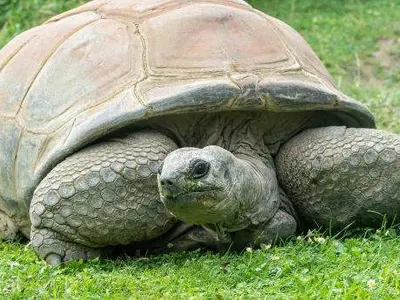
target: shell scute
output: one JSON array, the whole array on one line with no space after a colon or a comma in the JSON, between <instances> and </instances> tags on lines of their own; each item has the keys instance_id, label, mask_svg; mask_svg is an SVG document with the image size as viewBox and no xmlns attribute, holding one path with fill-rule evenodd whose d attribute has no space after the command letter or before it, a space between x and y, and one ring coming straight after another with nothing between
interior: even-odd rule
<instances>
[{"instance_id":1,"label":"shell scute","mask_svg":"<svg viewBox=\"0 0 400 300\"><path fill-rule=\"evenodd\" d=\"M88 24L68 38L52 55L36 76L27 93L21 111L22 118L25 125L35 131L46 132L51 132L63 125L68 120L90 107L94 107L107 100L110 96L122 91L140 79L142 75L141 53L142 49L140 38L132 33L132 29L128 25L111 20L98 20Z\"/></svg>"},{"instance_id":2,"label":"shell scute","mask_svg":"<svg viewBox=\"0 0 400 300\"><path fill-rule=\"evenodd\" d=\"M26 96L41 70L47 63L52 54L67 37L83 26L97 19L98 15L91 13L86 13L81 15L72 17L54 24L44 25L35 30L25 38L19 38L26 41L18 51L3 67L0 74L0 87L1 95L0 108L1 114L5 114L9 117L15 117L24 103ZM7 57L7 47L5 52L0 51L0 58Z\"/></svg>"},{"instance_id":3,"label":"shell scute","mask_svg":"<svg viewBox=\"0 0 400 300\"><path fill-rule=\"evenodd\" d=\"M194 3L194 4L171 10L145 21L141 26L148 48L148 60L150 72L156 74L181 74L199 72L225 72L231 70L242 71L279 69L281 71L298 65L286 50L282 42L265 19L251 11L218 4Z\"/></svg>"}]
</instances>

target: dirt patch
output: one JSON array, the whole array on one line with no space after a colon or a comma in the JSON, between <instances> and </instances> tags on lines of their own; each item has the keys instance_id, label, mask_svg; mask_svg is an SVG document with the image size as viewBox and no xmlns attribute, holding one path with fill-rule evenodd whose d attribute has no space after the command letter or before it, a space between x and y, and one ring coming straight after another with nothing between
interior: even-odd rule
<instances>
[{"instance_id":1,"label":"dirt patch","mask_svg":"<svg viewBox=\"0 0 400 300\"><path fill-rule=\"evenodd\" d=\"M370 58L363 62L360 66L360 73L362 80L372 86L377 87L382 87L387 80L391 78L388 78L394 76L399 76L400 72L400 37L398 38L393 38L389 39L385 38L381 38L378 43L379 43L378 50L373 53Z\"/></svg>"},{"instance_id":2,"label":"dirt patch","mask_svg":"<svg viewBox=\"0 0 400 300\"><path fill-rule=\"evenodd\" d=\"M397 58L395 57L398 52L393 50L399 50L400 42L400 38L396 39L398 40L392 39L380 39L379 44L379 50L374 53L373 57L380 65L385 67L390 68L394 67L395 68L400 66L400 62L398 56Z\"/></svg>"}]
</instances>

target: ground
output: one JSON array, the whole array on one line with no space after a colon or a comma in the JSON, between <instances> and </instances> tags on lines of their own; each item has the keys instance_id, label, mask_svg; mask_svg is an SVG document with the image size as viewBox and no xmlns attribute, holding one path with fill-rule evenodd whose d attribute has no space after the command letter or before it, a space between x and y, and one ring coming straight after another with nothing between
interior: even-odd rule
<instances>
[{"instance_id":1,"label":"ground","mask_svg":"<svg viewBox=\"0 0 400 300\"><path fill-rule=\"evenodd\" d=\"M216 254L197 252L156 256L116 261L93 261L89 263L76 262L64 267L50 268L37 259L29 246L11 243L0 243L0 298L16 299L27 298L75 298L110 299L133 298L194 299L271 298L278 299L297 298L304 299L337 298L341 299L366 298L392 299L400 297L400 259L398 252L400 241L394 228L377 230L365 230L350 238L330 237L325 233L310 232L281 246L270 248L267 244L260 250L249 249L241 254L223 253ZM289 0L284 1L276 0L265 1L249 0L252 5L287 22L302 34L312 46L344 92L366 104L376 115L378 128L400 133L400 0L339 0L335 1ZM77 0L0 0L0 48L16 34L58 13L84 2Z\"/></svg>"}]
</instances>

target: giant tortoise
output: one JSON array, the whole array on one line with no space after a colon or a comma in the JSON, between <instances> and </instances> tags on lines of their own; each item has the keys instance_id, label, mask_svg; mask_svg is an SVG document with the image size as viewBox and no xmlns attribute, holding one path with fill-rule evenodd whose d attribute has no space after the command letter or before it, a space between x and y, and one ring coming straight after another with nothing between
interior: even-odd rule
<instances>
[{"instance_id":1,"label":"giant tortoise","mask_svg":"<svg viewBox=\"0 0 400 300\"><path fill-rule=\"evenodd\" d=\"M112 248L145 249L157 251L176 251L200 247L241 249L247 245L256 246L295 234L301 222L305 228L316 226L340 230L347 226L379 226L383 220L393 219L400 210L400 138L393 134L376 130L373 117L367 108L341 92L307 43L295 30L278 20L256 10L241 0L96 0L58 16L14 38L0 53L0 234L3 239L13 239L19 234L29 237L36 254L52 265L73 259L88 259L102 254Z\"/></svg>"}]
</instances>

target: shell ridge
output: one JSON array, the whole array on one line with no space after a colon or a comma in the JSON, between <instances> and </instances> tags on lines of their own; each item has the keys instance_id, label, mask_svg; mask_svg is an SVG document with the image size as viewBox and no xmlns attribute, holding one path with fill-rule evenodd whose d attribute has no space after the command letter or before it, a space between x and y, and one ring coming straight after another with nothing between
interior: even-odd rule
<instances>
[{"instance_id":1,"label":"shell ridge","mask_svg":"<svg viewBox=\"0 0 400 300\"><path fill-rule=\"evenodd\" d=\"M63 146L65 146L66 145L68 140L71 135L76 123L77 119L77 117L74 118L70 120L72 120L72 123L68 132L66 135L65 140L64 138Z\"/></svg>"},{"instance_id":2,"label":"shell ridge","mask_svg":"<svg viewBox=\"0 0 400 300\"><path fill-rule=\"evenodd\" d=\"M38 163L42 158L44 154L48 144L49 144L50 140L49 141L49 136L47 135L39 149L36 160L35 161L33 167L33 171L36 172L37 172L39 168Z\"/></svg>"},{"instance_id":3,"label":"shell ridge","mask_svg":"<svg viewBox=\"0 0 400 300\"><path fill-rule=\"evenodd\" d=\"M273 24L268 16L264 14L257 10L253 10L260 16L263 17L270 26L270 27L274 32L277 37L284 47L285 49L291 56L295 61L295 65L291 66L290 69L284 70L287 71L300 70L302 69L302 65L298 57L292 50L287 43L281 36L282 36L282 34L278 28ZM279 72L282 73L282 72L283 71Z\"/></svg>"},{"instance_id":4,"label":"shell ridge","mask_svg":"<svg viewBox=\"0 0 400 300\"><path fill-rule=\"evenodd\" d=\"M17 188L16 181L18 172L17 165L18 156L20 145L23 135L24 132L22 128L21 130L18 137L15 149L15 151L13 154L12 161L12 171L13 173L11 177L12 177L12 188L11 186L13 197L14 195L14 199L17 199Z\"/></svg>"},{"instance_id":5,"label":"shell ridge","mask_svg":"<svg viewBox=\"0 0 400 300\"><path fill-rule=\"evenodd\" d=\"M231 99L229 105L228 103L228 108L231 109L232 109L236 102L240 99L244 92L243 87L232 78L232 74L229 72L227 75L227 77L232 84L237 87L240 91L240 93L236 96Z\"/></svg>"},{"instance_id":6,"label":"shell ridge","mask_svg":"<svg viewBox=\"0 0 400 300\"><path fill-rule=\"evenodd\" d=\"M181 7L196 4L215 4L228 7L241 9L249 11L253 11L255 9L250 6L250 5L232 1L208 0L189 0L191 1L183 0L177 0L179 1L174 1L178 4L188 4Z\"/></svg>"},{"instance_id":7,"label":"shell ridge","mask_svg":"<svg viewBox=\"0 0 400 300\"><path fill-rule=\"evenodd\" d=\"M104 3L93 9L94 8L89 8L81 10L78 9L80 8L79 6L76 8L72 10L75 12L68 11L59 15L57 15L44 22L44 24L49 24L57 22L66 18L78 15L83 13L92 12L99 15L101 17L102 17L101 13L98 10L102 7L106 5L108 3Z\"/></svg>"},{"instance_id":8,"label":"shell ridge","mask_svg":"<svg viewBox=\"0 0 400 300\"><path fill-rule=\"evenodd\" d=\"M328 82L334 89L338 90L336 83L317 56L307 41L295 30L292 27L278 19L267 15L263 16L269 23L273 29L277 34L278 37L285 46L289 52L296 61L299 66L299 70L306 71L310 74L314 74L314 77L319 77L320 82L325 81L324 87ZM292 38L298 36L304 44L299 46L303 49L305 45L320 65L322 67L322 71L315 67L315 62L307 61L307 55L299 55L298 51L289 45L288 46L287 40L289 40L287 34L283 31L284 28L288 29L293 36L289 37ZM278 25L274 24L273 21L275 21Z\"/></svg>"},{"instance_id":9,"label":"shell ridge","mask_svg":"<svg viewBox=\"0 0 400 300\"><path fill-rule=\"evenodd\" d=\"M45 25L55 23L64 19L71 17L76 16L80 14L89 13L87 12L96 14L101 18L103 18L102 14L96 9L86 9L88 10L77 11L79 12L69 14L58 19L54 19L53 21L53 18L43 23Z\"/></svg>"},{"instance_id":10,"label":"shell ridge","mask_svg":"<svg viewBox=\"0 0 400 300\"><path fill-rule=\"evenodd\" d=\"M148 53L147 55L148 47L145 38L141 31L140 26L141 25L137 24L136 25L137 34L139 35L142 47L142 69L144 72L144 76L137 82L133 85L133 92L137 99L140 103L145 109L145 111L151 110L153 108L146 103L145 98L142 94L139 89L139 84L146 80L150 77L149 72Z\"/></svg>"},{"instance_id":11,"label":"shell ridge","mask_svg":"<svg viewBox=\"0 0 400 300\"><path fill-rule=\"evenodd\" d=\"M221 1L215 0L205 0L201 1L195 0L175 0L160 5L154 8L141 12L133 10L125 11L121 9L112 9L102 8L107 4L99 6L96 10L100 13L104 14L108 18L118 17L125 18L135 18L138 24L150 19L156 17L173 10L182 8L196 4L216 4L229 7L234 8L250 11L254 10L251 6L231 1L228 1L222 4Z\"/></svg>"},{"instance_id":12,"label":"shell ridge","mask_svg":"<svg viewBox=\"0 0 400 300\"><path fill-rule=\"evenodd\" d=\"M21 45L12 53L9 56L0 66L0 73L1 73L8 63L24 48L26 44L27 44L34 39L37 35L38 34L35 34L32 36Z\"/></svg>"}]
</instances>

